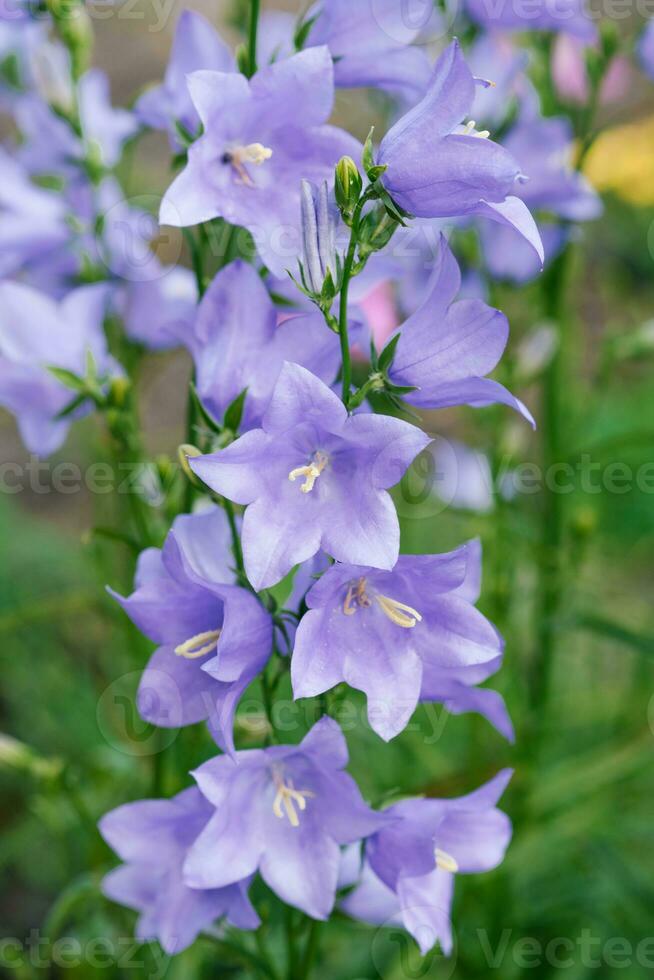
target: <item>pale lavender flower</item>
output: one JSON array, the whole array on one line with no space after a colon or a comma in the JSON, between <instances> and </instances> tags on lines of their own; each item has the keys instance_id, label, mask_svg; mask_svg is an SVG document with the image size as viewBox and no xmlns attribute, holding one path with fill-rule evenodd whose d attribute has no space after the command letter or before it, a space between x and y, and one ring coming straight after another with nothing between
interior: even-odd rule
<instances>
[{"instance_id":1,"label":"pale lavender flower","mask_svg":"<svg viewBox=\"0 0 654 980\"><path fill-rule=\"evenodd\" d=\"M190 95L204 126L204 134L189 147L187 164L165 194L159 218L163 224L187 227L219 216L233 224L245 226L253 235L262 259L272 273L281 277L287 268L293 268L300 248L300 183L303 178L316 182L333 179L333 169L341 156L360 154L360 144L344 131L325 124L333 105L333 66L327 47L312 48L262 69L248 81L243 75L207 71L193 72L188 79Z\"/></svg>"},{"instance_id":2,"label":"pale lavender flower","mask_svg":"<svg viewBox=\"0 0 654 980\"><path fill-rule=\"evenodd\" d=\"M477 299L454 300L461 286L459 267L445 239L441 235L440 248L430 293L419 309L398 328L399 336L389 377L395 385L414 386L418 389L402 396L411 404L426 408L441 408L463 404L479 407L494 403L504 403L514 408L533 425L533 419L527 408L501 384L484 376L496 367L507 343L509 328L505 315Z\"/></svg>"},{"instance_id":3,"label":"pale lavender flower","mask_svg":"<svg viewBox=\"0 0 654 980\"><path fill-rule=\"evenodd\" d=\"M82 377L86 375L87 361L91 354L98 376L120 373L120 369L108 353L103 327L103 320L107 305L107 290L103 284L81 287L72 291L59 303L39 291L22 284L6 281L0 284L0 404L15 414L22 439L29 450L40 455L49 455L62 445L72 421L85 411L83 405L73 416L57 417L73 400L76 393L63 384L49 371L49 367L61 368Z\"/></svg>"},{"instance_id":4,"label":"pale lavender flower","mask_svg":"<svg viewBox=\"0 0 654 980\"><path fill-rule=\"evenodd\" d=\"M234 752L233 720L241 695L265 665L272 651L272 619L252 593L234 584L235 576L229 565L229 528L223 509L214 506L208 511L177 517L162 550L151 548L142 553L138 565L134 592L125 598L111 592L140 630L158 645L143 673L137 698L139 713L148 721L163 728L175 728L206 720L221 748Z\"/></svg>"},{"instance_id":5,"label":"pale lavender flower","mask_svg":"<svg viewBox=\"0 0 654 980\"><path fill-rule=\"evenodd\" d=\"M409 465L430 440L419 428L395 418L368 414L349 415L339 398L322 382L300 365L285 363L259 429L252 430L222 451L188 460L192 470L213 490L247 507L243 523L243 546L247 576L257 590L274 585L298 563L308 560L321 548L338 560L391 569L399 555L399 521L387 489L398 483Z\"/></svg>"},{"instance_id":6,"label":"pale lavender flower","mask_svg":"<svg viewBox=\"0 0 654 980\"><path fill-rule=\"evenodd\" d=\"M378 925L389 925L400 922L416 940L424 956L438 941L447 956L452 952L451 906L456 873L477 873L493 869L500 864L511 837L511 821L495 806L512 775L511 770L503 770L489 782L471 794L455 799L407 799L384 811L397 821L382 829L366 842L366 862L360 883L342 902L343 909L353 917Z\"/></svg>"},{"instance_id":7,"label":"pale lavender flower","mask_svg":"<svg viewBox=\"0 0 654 980\"><path fill-rule=\"evenodd\" d=\"M190 10L183 10L177 22L169 60L162 83L145 91L136 102L134 110L139 119L149 128L166 130L174 147L180 147L179 133L175 124L179 123L191 136L195 135L200 125L200 119L192 101L186 82L186 76L197 70L210 70L222 72L236 72L235 60L232 53L213 26L200 13Z\"/></svg>"},{"instance_id":8,"label":"pale lavender flower","mask_svg":"<svg viewBox=\"0 0 654 980\"><path fill-rule=\"evenodd\" d=\"M367 807L353 779L343 771L348 761L347 744L337 723L325 716L318 721L298 746L281 745L238 753L234 760L224 755L210 760L193 773L201 791L216 808L216 813L189 852L184 869L186 883L197 888L220 888L259 872L266 883L283 901L318 919L328 919L334 904L340 863L340 846L368 836L392 819Z\"/></svg>"},{"instance_id":9,"label":"pale lavender flower","mask_svg":"<svg viewBox=\"0 0 654 980\"><path fill-rule=\"evenodd\" d=\"M140 913L135 934L142 943L157 939L167 954L174 955L191 945L201 932L211 929L217 920L224 918L234 927L247 930L256 929L261 923L247 895L248 881L240 881L218 889L194 889L184 882L182 870L188 851L214 814L214 809L196 788L192 787L167 800L159 799L143 800L123 805L106 814L99 823L100 833L124 863L106 875L102 883L102 891L107 897Z\"/></svg>"},{"instance_id":10,"label":"pale lavender flower","mask_svg":"<svg viewBox=\"0 0 654 980\"><path fill-rule=\"evenodd\" d=\"M537 229L524 203L514 196L517 180L523 176L516 160L506 149L490 140L486 131L477 131L473 119L464 125L464 119L472 110L477 84L464 59L457 41L453 41L438 60L425 97L396 123L381 142L376 163L387 168L380 179L395 202L411 215L424 218L462 216L476 214L513 226L527 239L539 255L541 248Z\"/></svg>"},{"instance_id":11,"label":"pale lavender flower","mask_svg":"<svg viewBox=\"0 0 654 980\"><path fill-rule=\"evenodd\" d=\"M298 626L292 660L293 693L296 698L315 697L344 681L367 694L370 726L386 741L405 729L420 699L445 702L467 697L467 685L495 671L501 661L502 641L494 627L477 611L468 595L471 581L477 581L480 574L480 552L475 542L444 555L401 555L391 572L339 563L328 569L305 597L309 609ZM481 704L486 692L476 692Z\"/></svg>"},{"instance_id":12,"label":"pale lavender flower","mask_svg":"<svg viewBox=\"0 0 654 980\"><path fill-rule=\"evenodd\" d=\"M586 6L585 0L539 0L535 2L519 0L465 0L465 9L472 20L482 27L491 30L528 31L538 30L569 33L591 44L597 37L597 29Z\"/></svg>"}]
</instances>

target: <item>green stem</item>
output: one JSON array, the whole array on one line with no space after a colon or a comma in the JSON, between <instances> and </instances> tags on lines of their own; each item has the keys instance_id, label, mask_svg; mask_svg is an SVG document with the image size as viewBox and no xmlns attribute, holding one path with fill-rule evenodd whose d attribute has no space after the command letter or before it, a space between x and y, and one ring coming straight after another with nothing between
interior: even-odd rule
<instances>
[{"instance_id":1,"label":"green stem","mask_svg":"<svg viewBox=\"0 0 654 980\"><path fill-rule=\"evenodd\" d=\"M309 934L302 961L299 974L300 980L309 980L318 950L321 923L315 920L310 924Z\"/></svg>"},{"instance_id":2,"label":"green stem","mask_svg":"<svg viewBox=\"0 0 654 980\"><path fill-rule=\"evenodd\" d=\"M348 330L348 295L358 240L359 225L363 208L370 198L367 191L359 200L353 212L349 244L344 263L339 308L339 332L342 361L342 401L347 405L350 397L351 381L351 359Z\"/></svg>"},{"instance_id":3,"label":"green stem","mask_svg":"<svg viewBox=\"0 0 654 980\"><path fill-rule=\"evenodd\" d=\"M287 974L288 980L300 980L301 975L298 972L297 946L293 910L286 905L284 909L288 959L287 964Z\"/></svg>"},{"instance_id":4,"label":"green stem","mask_svg":"<svg viewBox=\"0 0 654 980\"><path fill-rule=\"evenodd\" d=\"M247 581L244 565L244 560L241 541L239 536L234 508L232 503L228 498L223 498L223 507L225 511L230 529L230 533L232 541L232 549L238 572L240 580Z\"/></svg>"},{"instance_id":5,"label":"green stem","mask_svg":"<svg viewBox=\"0 0 654 980\"><path fill-rule=\"evenodd\" d=\"M537 619L537 648L533 657L528 682L529 700L536 721L540 709L546 703L556 640L557 619L562 597L562 577L564 566L562 550L565 534L564 498L551 481L554 466L565 457L562 432L564 404L568 381L565 328L563 318L570 251L569 245L552 263L544 277L545 303L546 314L556 329L559 345L543 378L542 433L542 463L545 480L539 560L539 609Z\"/></svg>"},{"instance_id":6,"label":"green stem","mask_svg":"<svg viewBox=\"0 0 654 980\"><path fill-rule=\"evenodd\" d=\"M251 0L248 43L248 55L249 75L250 77L256 73L257 69L257 39L260 8L260 0Z\"/></svg>"}]
</instances>

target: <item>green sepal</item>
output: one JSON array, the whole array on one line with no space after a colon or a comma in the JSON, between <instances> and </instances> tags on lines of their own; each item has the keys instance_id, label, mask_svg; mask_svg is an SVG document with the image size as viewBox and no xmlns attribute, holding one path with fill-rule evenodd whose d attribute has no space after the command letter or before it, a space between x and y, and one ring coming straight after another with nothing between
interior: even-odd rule
<instances>
[{"instance_id":1,"label":"green sepal","mask_svg":"<svg viewBox=\"0 0 654 980\"><path fill-rule=\"evenodd\" d=\"M231 403L226 410L224 416L224 427L234 433L238 432L242 420L245 402L248 390L246 386L240 393Z\"/></svg>"},{"instance_id":2,"label":"green sepal","mask_svg":"<svg viewBox=\"0 0 654 980\"><path fill-rule=\"evenodd\" d=\"M378 358L378 370L385 374L391 366L400 337L398 332L388 343L384 348Z\"/></svg>"},{"instance_id":3,"label":"green sepal","mask_svg":"<svg viewBox=\"0 0 654 980\"><path fill-rule=\"evenodd\" d=\"M223 428L204 405L197 391L195 384L191 382L189 386L190 395L194 406L199 416L211 431L217 434L222 434Z\"/></svg>"}]
</instances>

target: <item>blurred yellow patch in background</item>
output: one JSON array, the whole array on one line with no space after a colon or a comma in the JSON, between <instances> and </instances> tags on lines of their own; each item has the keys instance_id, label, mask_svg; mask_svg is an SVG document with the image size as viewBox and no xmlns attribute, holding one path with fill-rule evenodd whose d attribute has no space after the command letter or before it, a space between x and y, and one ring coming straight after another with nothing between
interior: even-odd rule
<instances>
[{"instance_id":1,"label":"blurred yellow patch in background","mask_svg":"<svg viewBox=\"0 0 654 980\"><path fill-rule=\"evenodd\" d=\"M599 136L588 155L584 168L585 174L598 191L611 191L629 203L643 206L654 205L654 115L637 121L608 129Z\"/></svg>"}]
</instances>

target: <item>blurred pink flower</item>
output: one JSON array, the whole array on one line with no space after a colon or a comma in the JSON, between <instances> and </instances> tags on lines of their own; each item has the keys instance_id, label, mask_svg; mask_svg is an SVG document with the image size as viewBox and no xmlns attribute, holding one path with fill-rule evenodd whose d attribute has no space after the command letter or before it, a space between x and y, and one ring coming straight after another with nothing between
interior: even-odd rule
<instances>
[{"instance_id":1,"label":"blurred pink flower","mask_svg":"<svg viewBox=\"0 0 654 980\"><path fill-rule=\"evenodd\" d=\"M552 74L555 86L559 95L568 102L580 105L585 104L589 97L589 83L585 61L585 51L587 46L581 39L562 33L557 36L554 48L552 62ZM625 95L629 87L632 73L628 60L622 57L615 57L610 65L601 87L600 100L603 105L618 101Z\"/></svg>"},{"instance_id":2,"label":"blurred pink flower","mask_svg":"<svg viewBox=\"0 0 654 980\"><path fill-rule=\"evenodd\" d=\"M398 325L400 321L396 305L392 284L388 281L384 281L375 285L358 304L363 313L378 351L382 349L386 341Z\"/></svg>"}]
</instances>

